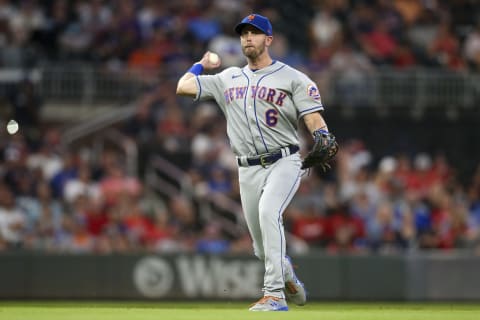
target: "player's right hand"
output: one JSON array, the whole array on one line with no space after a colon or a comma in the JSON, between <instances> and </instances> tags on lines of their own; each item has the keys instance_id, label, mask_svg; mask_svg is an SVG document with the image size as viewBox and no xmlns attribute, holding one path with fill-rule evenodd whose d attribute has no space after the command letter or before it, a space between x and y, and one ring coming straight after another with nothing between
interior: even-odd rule
<instances>
[{"instance_id":1,"label":"player's right hand","mask_svg":"<svg viewBox=\"0 0 480 320\"><path fill-rule=\"evenodd\" d=\"M206 69L212 69L220 67L221 63L221 59L215 54L209 51L207 51L203 56L199 63L201 63L205 70ZM218 59L211 58L215 55Z\"/></svg>"}]
</instances>

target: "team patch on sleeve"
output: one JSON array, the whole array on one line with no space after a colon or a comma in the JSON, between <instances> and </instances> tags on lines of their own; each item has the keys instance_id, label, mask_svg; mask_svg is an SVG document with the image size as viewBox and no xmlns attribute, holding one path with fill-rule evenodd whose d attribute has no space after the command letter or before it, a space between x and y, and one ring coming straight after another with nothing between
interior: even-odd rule
<instances>
[{"instance_id":1,"label":"team patch on sleeve","mask_svg":"<svg viewBox=\"0 0 480 320\"><path fill-rule=\"evenodd\" d=\"M307 86L307 95L311 97L316 100L320 100L320 93L318 89L314 84L311 84Z\"/></svg>"}]
</instances>

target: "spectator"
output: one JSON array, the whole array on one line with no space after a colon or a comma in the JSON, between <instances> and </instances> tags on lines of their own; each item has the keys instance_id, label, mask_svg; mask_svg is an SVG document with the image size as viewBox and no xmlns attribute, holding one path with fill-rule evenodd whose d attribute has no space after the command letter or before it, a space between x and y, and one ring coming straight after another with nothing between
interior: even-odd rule
<instances>
[{"instance_id":1,"label":"spectator","mask_svg":"<svg viewBox=\"0 0 480 320\"><path fill-rule=\"evenodd\" d=\"M368 56L371 62L376 65L383 65L392 64L394 54L397 49L398 44L395 38L390 34L387 26L387 22L383 20L377 20L374 25L371 31L366 32L360 36L359 40L363 50Z\"/></svg>"},{"instance_id":2,"label":"spectator","mask_svg":"<svg viewBox=\"0 0 480 320\"><path fill-rule=\"evenodd\" d=\"M46 26L39 35L38 46L43 46L45 59L50 60L61 60L61 53L60 40L62 36L67 29L70 23L73 19L73 16L70 11L68 1L64 0L54 0L51 6L46 10L47 14L46 19L47 19Z\"/></svg>"},{"instance_id":3,"label":"spectator","mask_svg":"<svg viewBox=\"0 0 480 320\"><path fill-rule=\"evenodd\" d=\"M377 6L377 15L379 18L383 22L388 33L389 34L398 41L403 37L403 31L405 28L404 18L401 14L398 9L395 5L395 1L385 0L379 0Z\"/></svg>"},{"instance_id":4,"label":"spectator","mask_svg":"<svg viewBox=\"0 0 480 320\"><path fill-rule=\"evenodd\" d=\"M192 250L197 239L199 232L202 228L202 224L197 214L194 210L192 203L182 196L172 197L169 203L168 207L170 212L172 216L172 225L176 228L177 232L177 236L181 236L183 240L182 243L184 250Z\"/></svg>"},{"instance_id":5,"label":"spectator","mask_svg":"<svg viewBox=\"0 0 480 320\"><path fill-rule=\"evenodd\" d=\"M292 208L287 211L287 214L290 220L292 220L290 228L292 234L302 239L307 243L312 246L320 247L325 245L327 238L327 225L326 218L312 206L308 206L302 210L298 208Z\"/></svg>"},{"instance_id":6,"label":"spectator","mask_svg":"<svg viewBox=\"0 0 480 320\"><path fill-rule=\"evenodd\" d=\"M452 32L451 27L447 22L442 22L438 27L436 36L431 43L430 41L428 48L428 52L430 59L438 63L439 65L444 66L448 69L457 71L459 70L463 70L465 66L463 61L460 55L460 45L458 40Z\"/></svg>"},{"instance_id":7,"label":"spectator","mask_svg":"<svg viewBox=\"0 0 480 320\"><path fill-rule=\"evenodd\" d=\"M168 248L173 245L174 240L173 239L175 233L175 229L173 227L170 222L170 216L166 210L154 212L152 219L152 223L145 236L145 240L147 244L147 248L159 252L164 251L168 251L167 247Z\"/></svg>"},{"instance_id":8,"label":"spectator","mask_svg":"<svg viewBox=\"0 0 480 320\"><path fill-rule=\"evenodd\" d=\"M229 174L226 169L219 166L211 166L209 172L207 179L208 183L209 191L212 193L219 193L228 194L232 192L231 177L230 179Z\"/></svg>"},{"instance_id":9,"label":"spectator","mask_svg":"<svg viewBox=\"0 0 480 320\"><path fill-rule=\"evenodd\" d=\"M312 49L310 57L317 65L321 65L328 64L337 47L341 41L342 28L341 24L334 15L330 6L325 4L317 11L310 24L310 30L312 41Z\"/></svg>"},{"instance_id":10,"label":"spectator","mask_svg":"<svg viewBox=\"0 0 480 320\"><path fill-rule=\"evenodd\" d=\"M345 39L344 43L340 47L334 54L331 59L330 65L328 72L337 79L335 88L333 88L335 95L339 99L340 103L350 107L360 106L365 105L369 101L371 89L369 74L373 72L373 65L365 54L349 44L349 40Z\"/></svg>"},{"instance_id":11,"label":"spectator","mask_svg":"<svg viewBox=\"0 0 480 320\"><path fill-rule=\"evenodd\" d=\"M475 28L469 32L465 41L463 50L463 54L467 62L472 69L476 71L480 71L480 22L478 22Z\"/></svg>"},{"instance_id":12,"label":"spectator","mask_svg":"<svg viewBox=\"0 0 480 320\"><path fill-rule=\"evenodd\" d=\"M90 167L84 164L79 167L77 176L72 179L69 179L65 184L63 194L63 199L68 203L73 203L77 197L81 196L85 196L90 199L99 199L101 196L100 190L98 184L92 180L92 176Z\"/></svg>"},{"instance_id":13,"label":"spectator","mask_svg":"<svg viewBox=\"0 0 480 320\"><path fill-rule=\"evenodd\" d=\"M6 185L0 183L0 242L4 242L4 246L8 248L21 248L23 244L23 236L26 226L26 219L24 214L15 204L14 194L12 192Z\"/></svg>"},{"instance_id":14,"label":"spectator","mask_svg":"<svg viewBox=\"0 0 480 320\"><path fill-rule=\"evenodd\" d=\"M26 224L30 232L34 232L37 228L41 229L46 228L51 229L52 233L60 228L62 217L64 213L61 203L53 198L52 190L49 184L45 181L40 181L36 187L36 191L33 197L29 199L30 201L28 206L21 206L25 212ZM25 204L26 199L18 202Z\"/></svg>"},{"instance_id":15,"label":"spectator","mask_svg":"<svg viewBox=\"0 0 480 320\"><path fill-rule=\"evenodd\" d=\"M196 252L206 254L218 254L227 253L230 246L230 242L222 235L221 230L221 226L217 223L210 223L204 228L203 233L197 241L196 244Z\"/></svg>"},{"instance_id":16,"label":"spectator","mask_svg":"<svg viewBox=\"0 0 480 320\"><path fill-rule=\"evenodd\" d=\"M417 60L412 50L410 45L404 41L400 41L393 54L392 59L392 65L400 69L404 69L414 67L417 65Z\"/></svg>"},{"instance_id":17,"label":"spectator","mask_svg":"<svg viewBox=\"0 0 480 320\"><path fill-rule=\"evenodd\" d=\"M434 42L434 40L438 31L437 27L438 23L438 18L432 10L422 10L421 13L411 26L407 31L406 35L409 42L412 46L412 49L416 56L423 65L431 66L435 63L433 62L428 54L428 45Z\"/></svg>"},{"instance_id":18,"label":"spectator","mask_svg":"<svg viewBox=\"0 0 480 320\"><path fill-rule=\"evenodd\" d=\"M78 163L77 165L78 160L75 154L67 152L62 155L63 156L62 163L62 168L57 172L53 175L50 181L51 186L54 197L59 198L63 198L64 194L65 187L68 182L72 180L77 179L78 175Z\"/></svg>"},{"instance_id":19,"label":"spectator","mask_svg":"<svg viewBox=\"0 0 480 320\"><path fill-rule=\"evenodd\" d=\"M365 237L365 222L361 219L351 214L346 206L340 206L336 208L332 208L327 217L326 226L327 226L326 233L328 239L327 250L330 253L353 253L362 251L363 246L362 241Z\"/></svg>"},{"instance_id":20,"label":"spectator","mask_svg":"<svg viewBox=\"0 0 480 320\"><path fill-rule=\"evenodd\" d=\"M93 251L94 247L94 240L92 236L88 233L86 226L85 221L68 216L64 217L65 234L60 245L61 250L72 253L88 253Z\"/></svg>"},{"instance_id":21,"label":"spectator","mask_svg":"<svg viewBox=\"0 0 480 320\"><path fill-rule=\"evenodd\" d=\"M120 164L112 163L106 169L106 176L101 179L99 185L102 194L105 200L106 206L112 206L116 204L124 195L137 197L141 194L141 185L136 177L130 177L126 175L125 171Z\"/></svg>"},{"instance_id":22,"label":"spectator","mask_svg":"<svg viewBox=\"0 0 480 320\"><path fill-rule=\"evenodd\" d=\"M216 53L220 56L222 60L222 64L226 67L239 65L244 62L244 59L239 42L238 41L237 36L234 32L229 23L223 23L222 26L223 32L216 35L210 40L208 46L209 50Z\"/></svg>"},{"instance_id":23,"label":"spectator","mask_svg":"<svg viewBox=\"0 0 480 320\"><path fill-rule=\"evenodd\" d=\"M128 66L132 72L138 73L140 77L148 77L146 76L156 77L158 68L167 62L177 54L177 49L173 40L173 37L169 31L162 24L153 26L150 37L143 40L141 44L138 48L133 49L128 58Z\"/></svg>"},{"instance_id":24,"label":"spectator","mask_svg":"<svg viewBox=\"0 0 480 320\"><path fill-rule=\"evenodd\" d=\"M367 235L369 243L375 251L386 253L395 251L406 246L405 241L399 231L399 226L395 225L393 209L390 203L384 202L380 203L372 219L367 223Z\"/></svg>"},{"instance_id":25,"label":"spectator","mask_svg":"<svg viewBox=\"0 0 480 320\"><path fill-rule=\"evenodd\" d=\"M189 26L189 30L193 35L195 40L201 43L206 43L219 34L221 30L221 26L215 13L213 5L212 7L202 8L203 14L200 15L191 19L188 25Z\"/></svg>"},{"instance_id":26,"label":"spectator","mask_svg":"<svg viewBox=\"0 0 480 320\"><path fill-rule=\"evenodd\" d=\"M18 134L13 137L5 144L2 155L4 160L4 170L2 177L3 182L6 183L15 194L27 194L33 190L35 181L33 179L38 176L38 171L30 169L28 165L29 149L23 134ZM41 173L39 177L43 177Z\"/></svg>"},{"instance_id":27,"label":"spectator","mask_svg":"<svg viewBox=\"0 0 480 320\"><path fill-rule=\"evenodd\" d=\"M56 128L49 128L45 133L42 140L38 151L33 153L29 154L27 160L27 166L32 170L36 169L40 169L44 178L49 182L58 172L62 170L63 164L62 158L60 154L59 146L60 142L60 131Z\"/></svg>"}]
</instances>

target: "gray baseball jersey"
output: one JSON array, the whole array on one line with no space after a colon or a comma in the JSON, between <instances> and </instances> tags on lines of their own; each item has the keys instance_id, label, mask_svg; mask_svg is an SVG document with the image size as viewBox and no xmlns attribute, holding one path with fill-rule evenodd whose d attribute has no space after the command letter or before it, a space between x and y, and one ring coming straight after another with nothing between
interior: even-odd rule
<instances>
[{"instance_id":1,"label":"gray baseball jersey","mask_svg":"<svg viewBox=\"0 0 480 320\"><path fill-rule=\"evenodd\" d=\"M227 121L227 133L234 153L238 156L258 155L278 149L283 146L299 144L297 130L298 118L308 113L323 110L319 92L315 84L304 74L277 60L269 66L260 70L252 71L247 66L243 68L231 67L215 75L202 75L197 77L199 90L196 99L214 99L225 114Z\"/></svg>"},{"instance_id":2,"label":"gray baseball jersey","mask_svg":"<svg viewBox=\"0 0 480 320\"><path fill-rule=\"evenodd\" d=\"M304 74L277 60L269 66L256 71L251 71L247 65L243 68L231 67L218 74L196 76L198 87L196 99L214 99L225 114L227 122L227 133L234 153L240 158L268 153L282 149L282 158L268 166L258 165L243 165L239 167L240 194L247 224L252 238L255 255L265 262L264 295L283 298L287 269L290 265L286 260L286 248L283 221L283 213L296 192L300 183L301 173L301 160L299 154L286 152L284 147L299 144L297 131L298 119L306 114L323 110L319 92L315 84Z\"/></svg>"}]
</instances>

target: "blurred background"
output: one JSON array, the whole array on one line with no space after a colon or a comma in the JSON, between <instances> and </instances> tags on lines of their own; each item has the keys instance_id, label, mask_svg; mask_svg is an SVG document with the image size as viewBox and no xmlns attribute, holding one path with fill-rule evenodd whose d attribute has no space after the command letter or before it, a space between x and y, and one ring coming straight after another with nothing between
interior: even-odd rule
<instances>
[{"instance_id":1,"label":"blurred background","mask_svg":"<svg viewBox=\"0 0 480 320\"><path fill-rule=\"evenodd\" d=\"M307 73L319 86L329 127L341 144L332 171L305 174L300 188L284 216L289 253L298 259L299 271L314 299L394 299L399 300L480 299L480 285L477 274L480 267L480 3L472 0L289 0L179 0L175 1L115 0L0 0L0 279L0 298L203 298L226 299L258 297L262 279L261 264L254 259L239 200L237 167L226 136L224 117L214 102L198 102L175 96L176 81L207 49L219 54L225 67L246 64L233 27L252 11L269 16L275 32L271 56ZM311 146L311 140L304 127L300 129L303 155ZM21 130L10 136L4 127L11 118L18 122Z\"/></svg>"}]
</instances>

